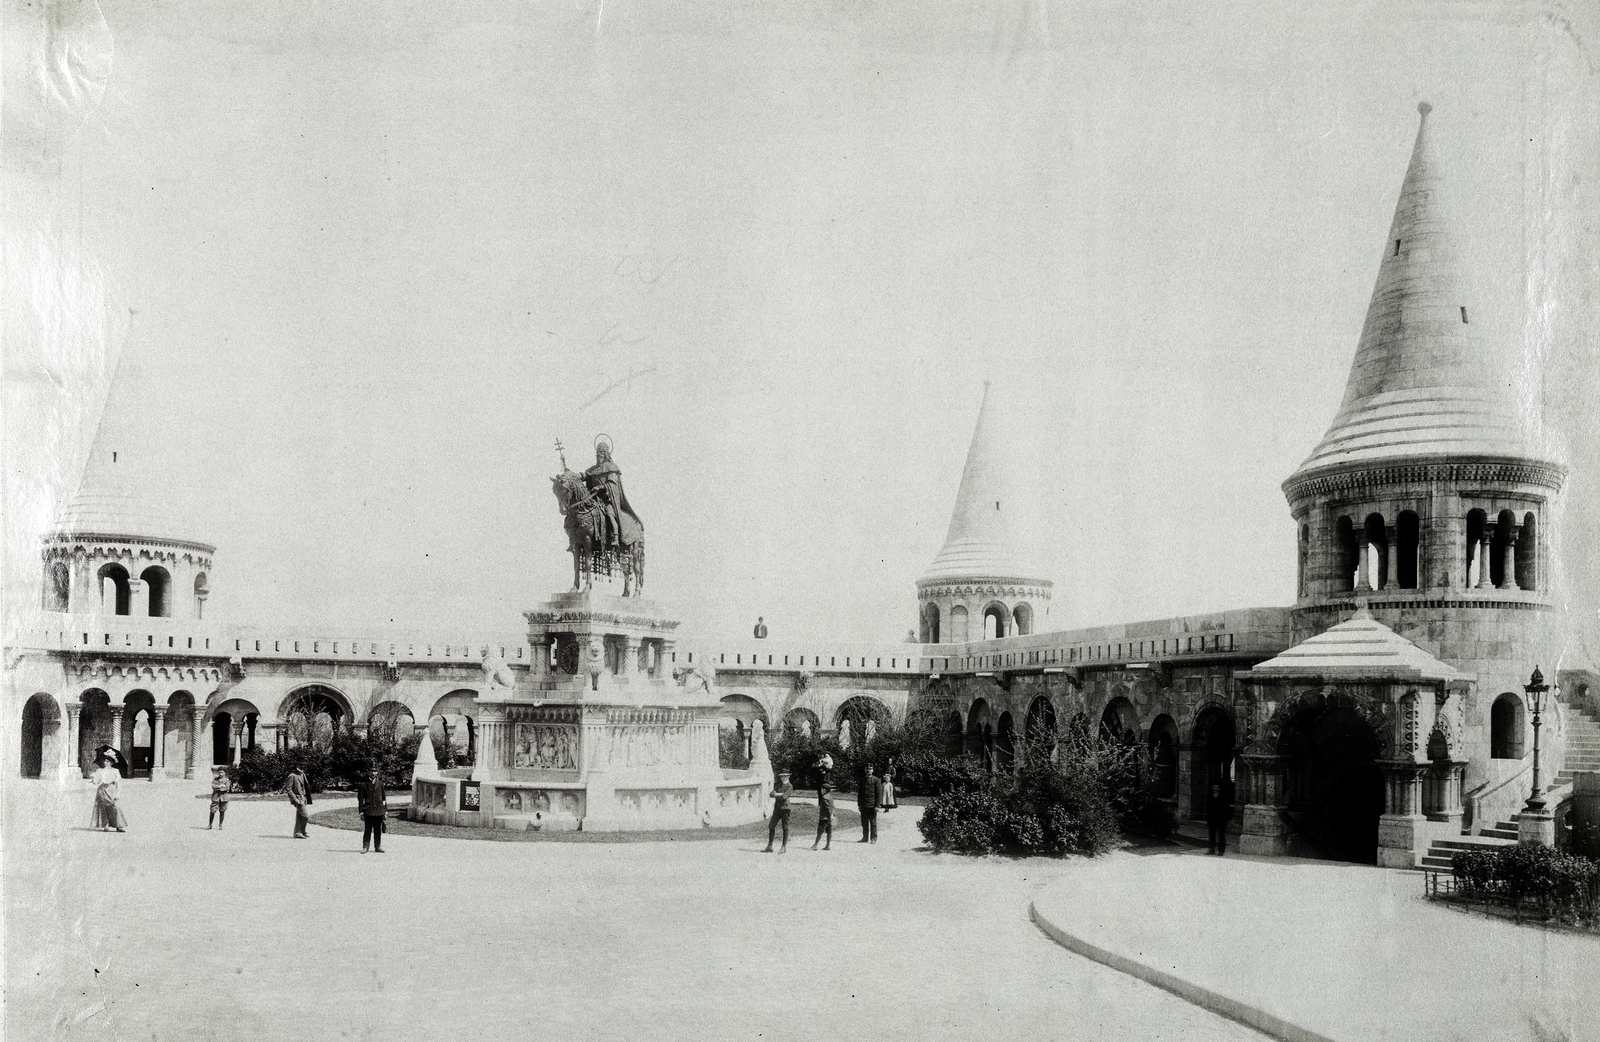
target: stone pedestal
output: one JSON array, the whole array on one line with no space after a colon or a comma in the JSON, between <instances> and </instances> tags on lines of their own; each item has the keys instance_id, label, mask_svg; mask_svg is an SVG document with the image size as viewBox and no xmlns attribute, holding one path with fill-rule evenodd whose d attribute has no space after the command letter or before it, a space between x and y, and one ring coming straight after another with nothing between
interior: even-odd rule
<instances>
[{"instance_id":1,"label":"stone pedestal","mask_svg":"<svg viewBox=\"0 0 1600 1042\"><path fill-rule=\"evenodd\" d=\"M1287 829L1278 806L1253 804L1244 806L1242 827L1238 842L1240 853L1264 856L1285 856L1288 850Z\"/></svg>"},{"instance_id":2,"label":"stone pedestal","mask_svg":"<svg viewBox=\"0 0 1600 1042\"><path fill-rule=\"evenodd\" d=\"M677 683L666 666L677 623L647 600L590 592L562 594L527 614L534 666L511 688L493 688L478 697L479 742L477 764L471 771L429 771L422 764L414 775L414 802L425 821L515 829L611 831L676 829L738 824L764 818L771 773L720 769L717 731L721 709L716 693L696 675Z\"/></svg>"},{"instance_id":3,"label":"stone pedestal","mask_svg":"<svg viewBox=\"0 0 1600 1042\"><path fill-rule=\"evenodd\" d=\"M1535 844L1550 847L1554 847L1554 816L1547 808L1538 810L1524 810L1518 817L1518 841L1523 844Z\"/></svg>"}]
</instances>

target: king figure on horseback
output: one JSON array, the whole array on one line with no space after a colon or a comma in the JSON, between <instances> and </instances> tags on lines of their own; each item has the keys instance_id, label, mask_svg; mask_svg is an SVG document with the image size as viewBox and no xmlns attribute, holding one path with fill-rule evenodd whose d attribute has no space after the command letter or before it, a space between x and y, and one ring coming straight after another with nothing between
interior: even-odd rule
<instances>
[{"instance_id":1,"label":"king figure on horseback","mask_svg":"<svg viewBox=\"0 0 1600 1042\"><path fill-rule=\"evenodd\" d=\"M594 571L610 576L612 564L620 566L624 576L623 596L638 595L642 588L644 564L643 525L629 503L622 486L620 468L612 461L610 440L603 435L596 442L597 463L580 475L568 469L562 452L562 473L551 480L560 511L564 515L574 567L574 590L591 588Z\"/></svg>"}]
</instances>

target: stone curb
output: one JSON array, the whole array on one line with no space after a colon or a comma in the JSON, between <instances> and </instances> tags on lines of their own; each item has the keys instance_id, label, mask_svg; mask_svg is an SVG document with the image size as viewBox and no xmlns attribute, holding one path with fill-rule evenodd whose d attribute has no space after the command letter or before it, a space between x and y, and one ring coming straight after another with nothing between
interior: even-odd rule
<instances>
[{"instance_id":1,"label":"stone curb","mask_svg":"<svg viewBox=\"0 0 1600 1042\"><path fill-rule=\"evenodd\" d=\"M1337 1042L1330 1037L1289 1022L1241 1001L1118 954L1074 936L1042 916L1035 902L1029 902L1030 918L1045 934L1068 950L1165 990L1204 1009L1252 1027L1284 1042Z\"/></svg>"}]
</instances>

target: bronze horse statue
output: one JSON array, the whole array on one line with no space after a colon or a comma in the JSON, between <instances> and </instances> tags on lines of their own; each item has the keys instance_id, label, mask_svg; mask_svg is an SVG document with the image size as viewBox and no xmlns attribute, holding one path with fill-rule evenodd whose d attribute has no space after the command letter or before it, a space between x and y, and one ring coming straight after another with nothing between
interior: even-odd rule
<instances>
[{"instance_id":1,"label":"bronze horse statue","mask_svg":"<svg viewBox=\"0 0 1600 1042\"><path fill-rule=\"evenodd\" d=\"M624 579L623 597L641 595L644 578L644 542L642 533L633 532L633 539L617 548L608 547L605 540L606 524L605 513L597 491L588 489L581 474L565 469L551 481L569 540L569 552L573 555L574 591L592 589L592 578L595 573L609 577L614 566L621 569Z\"/></svg>"}]
</instances>

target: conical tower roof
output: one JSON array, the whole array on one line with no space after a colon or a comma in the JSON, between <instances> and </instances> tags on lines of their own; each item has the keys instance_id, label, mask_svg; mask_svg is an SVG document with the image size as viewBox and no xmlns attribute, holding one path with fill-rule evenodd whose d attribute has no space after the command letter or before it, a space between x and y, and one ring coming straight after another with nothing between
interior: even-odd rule
<instances>
[{"instance_id":1,"label":"conical tower roof","mask_svg":"<svg viewBox=\"0 0 1600 1042\"><path fill-rule=\"evenodd\" d=\"M1508 347L1491 343L1467 293L1455 228L1428 120L1431 105L1420 104L1421 121L1341 407L1320 444L1301 466L1301 472L1344 463L1424 455L1458 455L1539 458L1520 412Z\"/></svg>"},{"instance_id":2,"label":"conical tower roof","mask_svg":"<svg viewBox=\"0 0 1600 1042\"><path fill-rule=\"evenodd\" d=\"M166 503L173 490L147 446L141 415L139 366L126 352L113 376L77 492L58 515L51 534L158 540L194 544L215 549L199 539Z\"/></svg>"},{"instance_id":3,"label":"conical tower roof","mask_svg":"<svg viewBox=\"0 0 1600 1042\"><path fill-rule=\"evenodd\" d=\"M997 393L986 380L977 423L972 438L945 543L921 581L1002 578L1043 582L1038 550L1037 497L1030 494L1027 467L1006 424Z\"/></svg>"}]
</instances>

